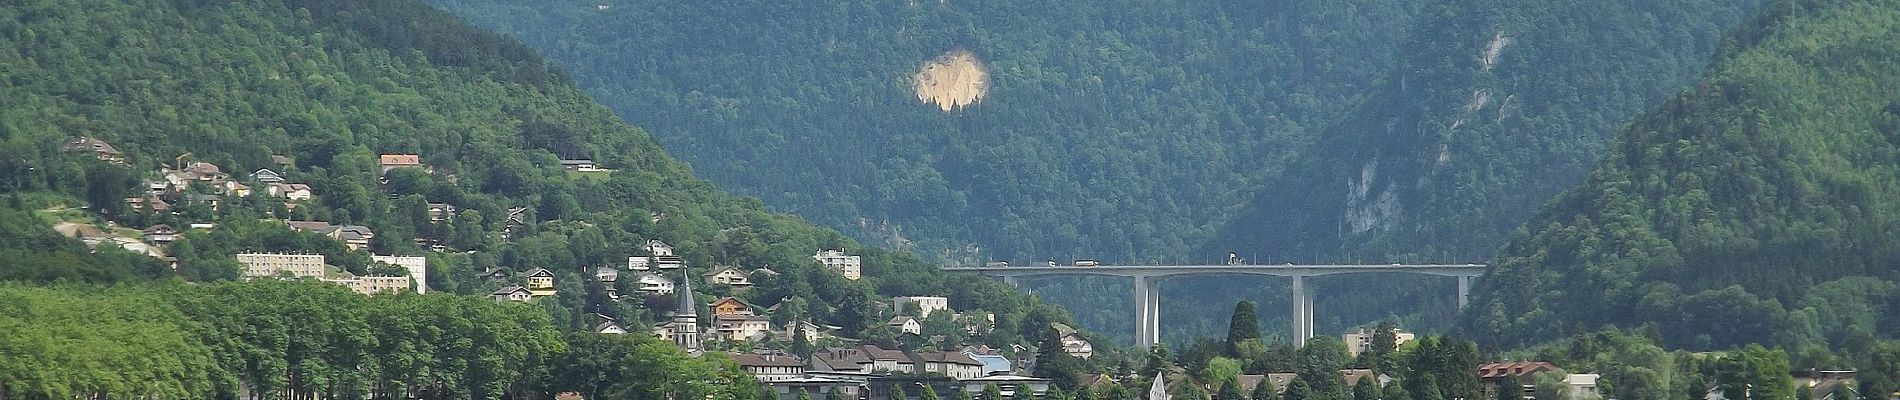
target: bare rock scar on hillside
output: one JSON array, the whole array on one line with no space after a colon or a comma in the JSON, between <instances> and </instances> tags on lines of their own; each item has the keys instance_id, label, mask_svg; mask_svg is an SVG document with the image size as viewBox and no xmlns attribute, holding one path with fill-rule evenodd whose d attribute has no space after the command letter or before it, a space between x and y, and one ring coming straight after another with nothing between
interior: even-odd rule
<instances>
[{"instance_id":1,"label":"bare rock scar on hillside","mask_svg":"<svg viewBox=\"0 0 1900 400\"><path fill-rule=\"evenodd\" d=\"M980 102L987 94L989 83L989 72L983 62L973 53L964 49L953 49L940 56L925 62L914 76L914 86L918 100L928 104L935 104L942 110L947 112Z\"/></svg>"}]
</instances>

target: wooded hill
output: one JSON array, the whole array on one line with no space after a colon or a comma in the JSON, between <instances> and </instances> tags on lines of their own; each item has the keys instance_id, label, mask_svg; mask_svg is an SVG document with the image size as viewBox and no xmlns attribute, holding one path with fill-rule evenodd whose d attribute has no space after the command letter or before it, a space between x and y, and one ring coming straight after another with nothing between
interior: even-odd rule
<instances>
[{"instance_id":1,"label":"wooded hill","mask_svg":"<svg viewBox=\"0 0 1900 400\"><path fill-rule=\"evenodd\" d=\"M1900 62L1900 5L1888 1L1777 2L1726 39L1712 71L1698 85L1636 119L1620 136L1586 182L1555 199L1501 251L1492 274L1482 280L1464 320L1469 332L1509 344L1543 340L1603 326L1648 327L1668 346L1696 349L1722 348L1743 343L1765 343L1791 349L1796 369L1860 366L1882 338L1889 340L1900 322L1892 312L1899 306L1900 250L1892 235L1899 228L1900 148Z\"/></svg>"},{"instance_id":2,"label":"wooded hill","mask_svg":"<svg viewBox=\"0 0 1900 400\"><path fill-rule=\"evenodd\" d=\"M1486 260L1545 200L1581 180L1618 127L1697 78L1723 33L1751 14L1758 1L1538 3L1471 1L1092 2L1059 4L1007 2L683 2L431 0L478 25L519 38L573 73L580 85L629 120L641 125L709 180L871 242L913 246L933 260L969 264L992 260L1035 263L1088 257L1109 262L1212 262L1235 250L1253 262L1460 262ZM1415 329L1443 328L1450 319L1449 284L1386 279L1368 285L1324 282L1332 293L1393 293L1322 301L1321 331L1333 332L1397 314ZM948 112L915 96L911 76L927 62L956 49L968 51L987 64L991 84L981 102ZM1125 333L1126 283L1104 280L1041 285L1036 292L1070 307L1087 326ZM1178 304L1226 304L1242 296L1270 310L1286 309L1284 283L1184 279L1163 298ZM1174 307L1169 315L1169 341L1216 335L1222 323L1219 308ZM1269 313L1268 330L1281 331L1285 321Z\"/></svg>"},{"instance_id":3,"label":"wooded hill","mask_svg":"<svg viewBox=\"0 0 1900 400\"><path fill-rule=\"evenodd\" d=\"M665 154L644 132L620 121L521 44L462 23L453 16L416 1L351 1L47 0L9 3L0 12L0 279L25 282L120 283L157 279L214 282L240 276L233 254L246 251L319 253L353 274L376 272L367 254L427 255L431 291L484 296L505 283L482 279L488 267L516 273L543 267L556 272L559 294L536 302L544 317L521 322L555 332L592 327L591 312L615 317L632 332L643 332L672 307L647 308L637 296L613 302L594 278L595 268L624 266L649 238L673 243L695 277L721 264L778 271L745 291L705 284L701 296L732 295L763 305L788 303L790 318L846 327L839 335L858 337L887 330L889 296L947 296L954 310L995 313L996 329L949 339L1002 347L1039 340L1050 322L1069 322L1061 311L989 279L952 279L910 254L871 248L790 215L769 213L758 201L723 194ZM193 184L172 214L132 209L122 199L140 196L162 168L190 162L215 164L238 181L255 169L274 168L290 182L306 182L316 197L290 206L266 195L229 196L215 209L202 200L219 192ZM187 230L163 250L177 265L103 245L95 251L48 228L59 221L109 232L163 223L182 228L207 222L216 228ZM154 390L89 386L142 360L95 364L99 379L56 380L59 370L32 370L0 379L8 398L68 397L72 394L161 393ZM99 290L83 285L7 291L7 310L36 310L117 301L69 292ZM350 250L335 240L289 229L280 220L306 220L366 226L377 234L367 250ZM206 340L225 340L224 333L196 329L160 305L146 318L143 309L89 316L103 324L177 324ZM863 280L853 282L819 266L811 254L827 247L863 256ZM0 340L46 336L38 319L59 316L0 312ZM231 363L221 372L192 371L204 386L162 391L181 397L231 393ZM62 147L78 136L102 140L123 152L123 165ZM296 386L283 389L300 396L365 394L363 386ZM229 302L200 290L150 289L182 303ZM419 154L421 167L379 171L380 154ZM560 159L589 158L614 172L580 173L562 170ZM452 204L459 210L444 221L433 220L429 204ZM444 398L495 397L501 391L439 392ZM431 295L387 304L463 301ZM54 347L31 347L7 356L29 357ZM414 244L418 237L443 247L433 252ZM258 313L289 316L290 309L268 308ZM511 379L481 379L480 385L507 384ZM119 375L125 382L147 380L144 375ZM259 354L229 355L265 363Z\"/></svg>"}]
</instances>

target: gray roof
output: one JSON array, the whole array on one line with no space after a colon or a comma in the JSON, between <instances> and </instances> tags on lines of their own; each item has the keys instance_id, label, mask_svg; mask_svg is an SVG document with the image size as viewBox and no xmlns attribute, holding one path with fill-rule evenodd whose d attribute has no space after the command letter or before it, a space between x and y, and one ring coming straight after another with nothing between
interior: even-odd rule
<instances>
[{"instance_id":1,"label":"gray roof","mask_svg":"<svg viewBox=\"0 0 1900 400\"><path fill-rule=\"evenodd\" d=\"M679 284L677 308L675 314L677 316L697 316L697 304L695 302L689 274L682 270L681 274L682 278Z\"/></svg>"}]
</instances>

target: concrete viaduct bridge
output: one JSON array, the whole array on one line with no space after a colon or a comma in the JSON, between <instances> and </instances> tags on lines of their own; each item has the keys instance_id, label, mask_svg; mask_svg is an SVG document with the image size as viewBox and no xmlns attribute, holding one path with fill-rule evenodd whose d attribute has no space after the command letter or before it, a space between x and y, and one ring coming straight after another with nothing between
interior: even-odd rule
<instances>
[{"instance_id":1,"label":"concrete viaduct bridge","mask_svg":"<svg viewBox=\"0 0 1900 400\"><path fill-rule=\"evenodd\" d=\"M1314 337L1314 294L1305 287L1305 278L1318 276L1359 273L1406 273L1453 277L1457 279L1457 305L1464 308L1472 280L1484 274L1487 266L1478 264L1400 264L1378 265L1283 265L1202 265L1144 266L1130 265L1070 266L1034 266L944 267L945 271L974 273L998 277L1015 287L1017 278L1028 277L1070 275L1095 275L1129 277L1133 279L1136 325L1136 345L1145 348L1159 342L1159 292L1155 286L1162 278L1195 275L1219 275L1242 274L1290 277L1292 294L1291 325L1295 347L1303 346L1308 338Z\"/></svg>"}]
</instances>

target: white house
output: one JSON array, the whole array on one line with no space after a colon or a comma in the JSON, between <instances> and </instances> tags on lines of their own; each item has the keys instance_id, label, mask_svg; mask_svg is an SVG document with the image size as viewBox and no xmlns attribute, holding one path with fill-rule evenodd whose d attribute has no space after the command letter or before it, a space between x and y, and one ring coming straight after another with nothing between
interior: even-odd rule
<instances>
[{"instance_id":1,"label":"white house","mask_svg":"<svg viewBox=\"0 0 1900 400\"><path fill-rule=\"evenodd\" d=\"M651 257L645 256L629 256L627 263L627 268L632 271L645 271L650 269L650 265L652 260Z\"/></svg>"},{"instance_id":2,"label":"white house","mask_svg":"<svg viewBox=\"0 0 1900 400\"><path fill-rule=\"evenodd\" d=\"M674 292L675 283L669 279L657 274L649 273L640 275L637 289L650 295L661 295L670 294Z\"/></svg>"},{"instance_id":3,"label":"white house","mask_svg":"<svg viewBox=\"0 0 1900 400\"><path fill-rule=\"evenodd\" d=\"M645 246L649 254L653 256L674 256L673 247L662 241L656 239L654 240L649 240Z\"/></svg>"},{"instance_id":4,"label":"white house","mask_svg":"<svg viewBox=\"0 0 1900 400\"><path fill-rule=\"evenodd\" d=\"M947 298L943 297L929 296L899 296L893 298L894 304L898 305L897 313L901 314L914 313L919 318L928 318L933 311L945 311L949 310ZM907 304L915 304L916 310L908 310L902 305Z\"/></svg>"},{"instance_id":5,"label":"white house","mask_svg":"<svg viewBox=\"0 0 1900 400\"><path fill-rule=\"evenodd\" d=\"M762 339L767 332L771 332L771 326L769 317L752 315L715 315L712 319L712 327L714 332L723 339L731 341L754 341Z\"/></svg>"},{"instance_id":6,"label":"white house","mask_svg":"<svg viewBox=\"0 0 1900 400\"><path fill-rule=\"evenodd\" d=\"M886 323L901 332L917 335L921 335L921 324L915 318L908 316L896 316Z\"/></svg>"}]
</instances>

